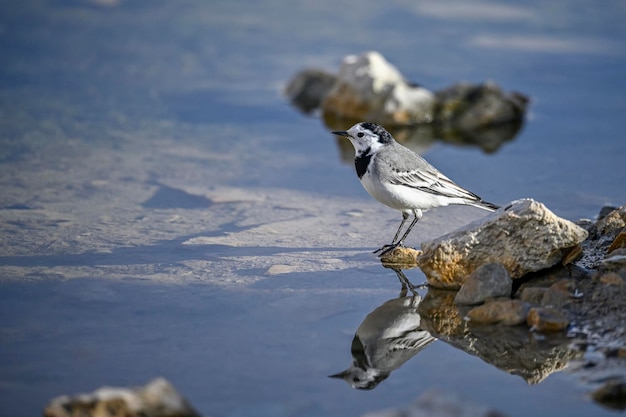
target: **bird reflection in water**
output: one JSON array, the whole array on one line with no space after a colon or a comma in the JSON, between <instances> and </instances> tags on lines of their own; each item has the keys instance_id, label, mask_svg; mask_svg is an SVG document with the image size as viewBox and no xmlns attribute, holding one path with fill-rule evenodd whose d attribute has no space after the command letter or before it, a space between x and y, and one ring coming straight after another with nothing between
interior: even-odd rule
<instances>
[{"instance_id":1,"label":"bird reflection in water","mask_svg":"<svg viewBox=\"0 0 626 417\"><path fill-rule=\"evenodd\" d=\"M354 360L349 368L329 377L342 379L354 388L368 390L374 388L384 380L394 371L422 350L436 339L427 331L421 328L421 319L417 309L421 299L416 286L412 285L402 271L392 267L403 285L399 297L386 302L367 315L356 331L352 342L351 351ZM407 290L411 290L411 295L407 296Z\"/></svg>"}]
</instances>

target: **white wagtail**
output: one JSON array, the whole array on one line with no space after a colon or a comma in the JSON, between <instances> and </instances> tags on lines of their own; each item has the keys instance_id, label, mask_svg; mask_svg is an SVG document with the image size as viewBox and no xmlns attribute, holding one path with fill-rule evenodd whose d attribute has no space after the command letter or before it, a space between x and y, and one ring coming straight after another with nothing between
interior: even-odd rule
<instances>
[{"instance_id":1,"label":"white wagtail","mask_svg":"<svg viewBox=\"0 0 626 417\"><path fill-rule=\"evenodd\" d=\"M397 142L382 126L372 123L363 122L355 125L346 131L335 131L334 134L347 137L355 148L355 162L356 172L363 186L370 195L383 204L401 211L403 218L391 244L385 245L374 252L381 256L402 245L411 230L427 209L454 204L469 205L492 211L496 210L498 206L484 201L477 195L459 186L445 176L420 156ZM398 239L403 226L411 213L415 217L402 236Z\"/></svg>"}]
</instances>

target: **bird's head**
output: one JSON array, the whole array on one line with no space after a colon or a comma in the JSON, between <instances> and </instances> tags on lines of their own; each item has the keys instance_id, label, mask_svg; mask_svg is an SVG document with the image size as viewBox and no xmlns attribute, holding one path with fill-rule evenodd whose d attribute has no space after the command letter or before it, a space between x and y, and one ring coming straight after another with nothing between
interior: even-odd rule
<instances>
[{"instance_id":1,"label":"bird's head","mask_svg":"<svg viewBox=\"0 0 626 417\"><path fill-rule=\"evenodd\" d=\"M342 379L354 389L365 390L371 390L377 386L390 375L388 373L373 369L362 369L354 365L349 368L339 373L328 376L332 378Z\"/></svg>"},{"instance_id":2,"label":"bird's head","mask_svg":"<svg viewBox=\"0 0 626 417\"><path fill-rule=\"evenodd\" d=\"M348 138L354 147L357 154L365 153L375 153L384 146L391 143L394 140L390 133L386 131L383 127L374 123L362 122L356 124L346 131L334 131L333 134Z\"/></svg>"}]
</instances>

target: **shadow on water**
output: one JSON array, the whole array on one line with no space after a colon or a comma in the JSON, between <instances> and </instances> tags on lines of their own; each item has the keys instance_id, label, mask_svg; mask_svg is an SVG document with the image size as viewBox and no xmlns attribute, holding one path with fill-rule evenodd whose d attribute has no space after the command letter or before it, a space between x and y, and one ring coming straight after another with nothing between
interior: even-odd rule
<instances>
[{"instance_id":1,"label":"shadow on water","mask_svg":"<svg viewBox=\"0 0 626 417\"><path fill-rule=\"evenodd\" d=\"M353 362L349 368L330 377L342 379L355 389L374 389L393 372L419 353L436 339L478 358L509 374L520 376L529 384L538 384L553 373L564 369L568 362L581 357L583 352L570 348L571 340L563 334L544 336L530 332L526 326L485 325L474 325L464 319L470 307L459 307L454 302L456 291L428 288L423 298L416 291L407 296L407 290L413 287L400 269L392 268L397 274L402 286L399 296L385 302L368 314L356 330L351 347Z\"/></svg>"}]
</instances>

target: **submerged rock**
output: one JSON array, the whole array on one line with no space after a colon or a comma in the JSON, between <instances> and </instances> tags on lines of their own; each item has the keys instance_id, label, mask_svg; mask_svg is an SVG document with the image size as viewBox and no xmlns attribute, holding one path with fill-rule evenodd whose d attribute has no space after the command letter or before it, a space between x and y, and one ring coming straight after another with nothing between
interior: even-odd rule
<instances>
[{"instance_id":1,"label":"submerged rock","mask_svg":"<svg viewBox=\"0 0 626 417\"><path fill-rule=\"evenodd\" d=\"M145 387L133 388L120 388L104 387L97 390L92 393L58 397L52 400L46 407L43 413L44 417L116 417L120 416L129 417L201 417L168 381L162 378L158 378L148 383Z\"/></svg>"},{"instance_id":2,"label":"submerged rock","mask_svg":"<svg viewBox=\"0 0 626 417\"><path fill-rule=\"evenodd\" d=\"M418 258L418 264L427 277L429 284L436 287L456 289L461 287L471 273L481 266L488 263L500 263L507 269L512 279L518 279L528 273L548 268L560 262L567 253L587 237L587 231L567 220L558 217L542 204L531 199L523 199L516 201L486 217L432 241L422 243L423 254Z\"/></svg>"},{"instance_id":3,"label":"submerged rock","mask_svg":"<svg viewBox=\"0 0 626 417\"><path fill-rule=\"evenodd\" d=\"M474 305L484 303L488 298L506 297L510 297L512 289L512 282L508 272L500 263L489 263L481 266L474 271L468 278L466 282L462 285L455 298L455 303L465 305Z\"/></svg>"}]
</instances>

